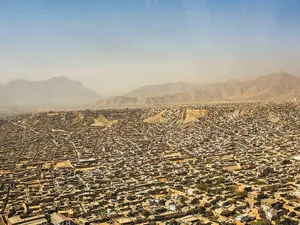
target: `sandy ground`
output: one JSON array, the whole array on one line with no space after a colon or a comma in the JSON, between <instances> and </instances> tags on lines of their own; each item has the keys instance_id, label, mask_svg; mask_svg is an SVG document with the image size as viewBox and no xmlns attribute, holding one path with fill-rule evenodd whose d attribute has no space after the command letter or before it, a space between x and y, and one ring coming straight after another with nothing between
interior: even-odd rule
<instances>
[{"instance_id":1,"label":"sandy ground","mask_svg":"<svg viewBox=\"0 0 300 225\"><path fill-rule=\"evenodd\" d=\"M64 160L66 161L61 161L56 163L54 167L57 168L72 167L72 166L69 160Z\"/></svg>"},{"instance_id":2,"label":"sandy ground","mask_svg":"<svg viewBox=\"0 0 300 225\"><path fill-rule=\"evenodd\" d=\"M166 119L167 118L163 117L163 114L168 110L164 110L159 113L155 115L143 120L143 122L152 123L162 123L166 121Z\"/></svg>"},{"instance_id":3,"label":"sandy ground","mask_svg":"<svg viewBox=\"0 0 300 225\"><path fill-rule=\"evenodd\" d=\"M200 118L208 115L209 111L208 110L198 109L187 109L186 112L186 116L184 121L183 121L184 123L195 122Z\"/></svg>"},{"instance_id":4,"label":"sandy ground","mask_svg":"<svg viewBox=\"0 0 300 225\"><path fill-rule=\"evenodd\" d=\"M97 127L103 127L112 125L117 123L117 120L110 120L104 117L103 115L99 114L97 118L95 120L94 118L94 123L90 125L92 126Z\"/></svg>"}]
</instances>

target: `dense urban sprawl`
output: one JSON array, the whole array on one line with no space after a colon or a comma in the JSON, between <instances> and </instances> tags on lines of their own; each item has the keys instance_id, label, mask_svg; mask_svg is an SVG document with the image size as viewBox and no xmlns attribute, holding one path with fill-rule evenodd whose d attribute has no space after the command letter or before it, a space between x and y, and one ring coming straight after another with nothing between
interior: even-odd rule
<instances>
[{"instance_id":1,"label":"dense urban sprawl","mask_svg":"<svg viewBox=\"0 0 300 225\"><path fill-rule=\"evenodd\" d=\"M298 104L291 102L287 103L238 103L161 108L94 110L53 112L4 116L0 117L0 215L0 224L19 225L41 225L50 223L62 225L77 224L262 224L300 224L300 108Z\"/></svg>"}]
</instances>

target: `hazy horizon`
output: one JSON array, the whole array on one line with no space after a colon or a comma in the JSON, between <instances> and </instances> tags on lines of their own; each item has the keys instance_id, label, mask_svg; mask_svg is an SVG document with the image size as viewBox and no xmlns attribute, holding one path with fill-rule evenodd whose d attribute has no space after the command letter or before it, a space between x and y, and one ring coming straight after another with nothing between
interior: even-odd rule
<instances>
[{"instance_id":1,"label":"hazy horizon","mask_svg":"<svg viewBox=\"0 0 300 225\"><path fill-rule=\"evenodd\" d=\"M140 86L137 86L127 90L121 91L112 91L105 93L99 93L98 91L91 88L84 84L81 80L75 79L73 79L67 76L61 75L62 76L57 76L51 77L44 79L37 79L35 80L23 78L11 80L5 83L0 83L0 85L4 86L12 82L16 81L20 81L24 80L32 82L36 82L47 81L49 80L58 78L63 77L70 79L70 80L79 82L86 88L87 88L103 97L107 97L119 95L124 95L134 90L149 86L153 86L167 84L185 82L183 83L188 83L192 84L192 82L190 82L183 80L164 82L154 83L144 84ZM257 76L250 77L249 79L245 78L246 79L240 79L235 77L227 78L223 80L221 79L216 81L206 82L199 82L193 83L199 85L207 84L220 83L225 82L230 80L234 80L236 79L240 81L245 81L253 79L258 78L264 75L275 74L286 73L292 76L300 77L298 75L290 74L285 71L272 71L274 72L263 74L261 74Z\"/></svg>"},{"instance_id":2,"label":"hazy horizon","mask_svg":"<svg viewBox=\"0 0 300 225\"><path fill-rule=\"evenodd\" d=\"M5 84L12 80L22 79L35 80L44 80L52 77L63 76L82 82L85 86L103 95L115 92L126 92L144 85L183 81L197 83L210 83L235 78L243 80L265 74L284 70L293 75L300 75L300 65L297 60L300 56L300 50L296 49L300 41L300 29L298 25L300 18L300 2L295 0L279 1L237 0L226 2L219 0L212 1L180 0L117 0L107 1L31 0L24 2L13 0L1 0L0 5L0 24L2 29L0 37L0 57L1 69L0 84Z\"/></svg>"}]
</instances>

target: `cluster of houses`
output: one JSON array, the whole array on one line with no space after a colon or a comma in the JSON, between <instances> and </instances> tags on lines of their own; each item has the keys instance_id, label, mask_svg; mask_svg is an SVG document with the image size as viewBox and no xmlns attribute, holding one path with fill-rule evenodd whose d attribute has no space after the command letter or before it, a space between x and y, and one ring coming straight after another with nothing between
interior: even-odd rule
<instances>
[{"instance_id":1,"label":"cluster of houses","mask_svg":"<svg viewBox=\"0 0 300 225\"><path fill-rule=\"evenodd\" d=\"M300 218L300 107L295 103L232 103L228 104L185 106L170 109L173 114L187 107L206 109L209 113L194 122L178 122L173 119L166 122L144 122L146 118L159 112L164 109L123 109L71 112L52 112L20 115L1 119L0 131L0 224L23 225L120 224L263 224L300 224ZM112 125L90 126L100 114L108 120L118 121Z\"/></svg>"}]
</instances>

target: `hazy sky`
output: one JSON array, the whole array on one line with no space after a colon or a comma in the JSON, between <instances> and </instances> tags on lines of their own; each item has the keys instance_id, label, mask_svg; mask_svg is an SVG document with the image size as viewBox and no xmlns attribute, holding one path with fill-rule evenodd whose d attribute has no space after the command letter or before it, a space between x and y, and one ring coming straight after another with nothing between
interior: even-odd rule
<instances>
[{"instance_id":1,"label":"hazy sky","mask_svg":"<svg viewBox=\"0 0 300 225\"><path fill-rule=\"evenodd\" d=\"M197 83L221 81L231 78L245 79L271 72L284 70L295 75L300 75L300 0L295 0L0 0L0 83L4 84L14 79L40 80L63 75L80 81L86 86L103 94L111 92L126 91L144 85L184 80Z\"/></svg>"}]
</instances>

